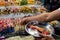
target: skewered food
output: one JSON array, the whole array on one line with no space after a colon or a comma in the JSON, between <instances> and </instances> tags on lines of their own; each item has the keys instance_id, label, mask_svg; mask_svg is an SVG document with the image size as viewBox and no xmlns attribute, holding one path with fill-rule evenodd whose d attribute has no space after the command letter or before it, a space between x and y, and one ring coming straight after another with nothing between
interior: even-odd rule
<instances>
[{"instance_id":1,"label":"skewered food","mask_svg":"<svg viewBox=\"0 0 60 40\"><path fill-rule=\"evenodd\" d=\"M46 29L45 28L32 25L30 25L30 28L34 30L38 30L38 32L44 34L45 35L49 35L50 33L49 34L50 30L46 31Z\"/></svg>"}]
</instances>

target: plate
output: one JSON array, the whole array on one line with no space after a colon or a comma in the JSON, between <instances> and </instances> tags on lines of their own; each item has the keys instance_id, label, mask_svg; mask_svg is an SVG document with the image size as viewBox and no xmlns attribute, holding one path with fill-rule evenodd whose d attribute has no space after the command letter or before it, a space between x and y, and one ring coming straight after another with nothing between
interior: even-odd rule
<instances>
[{"instance_id":1,"label":"plate","mask_svg":"<svg viewBox=\"0 0 60 40\"><path fill-rule=\"evenodd\" d=\"M33 30L33 29L28 26L30 25L34 25L40 28L41 27L45 29L45 30L49 32L48 36L49 35L52 35L54 33L54 29L49 23L36 21L32 21L32 22L27 23L25 27L26 32L30 34L31 35L35 36L36 37L41 37L41 35L38 30ZM43 33L43 35L44 35L44 34Z\"/></svg>"}]
</instances>

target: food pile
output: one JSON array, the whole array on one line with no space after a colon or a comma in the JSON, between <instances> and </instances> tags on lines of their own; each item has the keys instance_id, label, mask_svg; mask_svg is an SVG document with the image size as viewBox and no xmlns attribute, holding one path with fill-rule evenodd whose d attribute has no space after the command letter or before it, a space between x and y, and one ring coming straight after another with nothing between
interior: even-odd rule
<instances>
[{"instance_id":1,"label":"food pile","mask_svg":"<svg viewBox=\"0 0 60 40\"><path fill-rule=\"evenodd\" d=\"M0 36L5 35L8 33L10 33L14 32L14 27L12 22L10 18L8 19L0 19Z\"/></svg>"},{"instance_id":2,"label":"food pile","mask_svg":"<svg viewBox=\"0 0 60 40\"><path fill-rule=\"evenodd\" d=\"M19 30L20 29L16 30L15 28L18 24L18 27L20 25L19 22L20 19L18 18L7 18L5 19L0 19L0 36L2 36L3 34L3 36L8 34L11 33L12 33Z\"/></svg>"},{"instance_id":3,"label":"food pile","mask_svg":"<svg viewBox=\"0 0 60 40\"><path fill-rule=\"evenodd\" d=\"M25 6L24 6L20 8L20 12L27 13L25 12L29 13L33 11L32 10L31 7Z\"/></svg>"},{"instance_id":4,"label":"food pile","mask_svg":"<svg viewBox=\"0 0 60 40\"><path fill-rule=\"evenodd\" d=\"M35 4L35 0L5 0L7 1L3 0L0 0L0 6L11 6L12 4L17 6L18 4L18 6L23 5L31 4Z\"/></svg>"},{"instance_id":5,"label":"food pile","mask_svg":"<svg viewBox=\"0 0 60 40\"><path fill-rule=\"evenodd\" d=\"M47 10L43 9L45 8L38 8L35 6L20 6L22 7L18 6L20 7L14 6L12 7L1 7L4 9L0 9L0 15L3 14L8 14L15 13L13 14L20 13L18 14L23 13L38 13L38 12L42 13Z\"/></svg>"}]
</instances>

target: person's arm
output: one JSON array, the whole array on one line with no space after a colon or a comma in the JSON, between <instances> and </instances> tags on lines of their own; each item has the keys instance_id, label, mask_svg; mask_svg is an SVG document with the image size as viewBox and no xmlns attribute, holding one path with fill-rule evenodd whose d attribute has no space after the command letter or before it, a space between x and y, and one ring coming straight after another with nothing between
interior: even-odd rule
<instances>
[{"instance_id":1,"label":"person's arm","mask_svg":"<svg viewBox=\"0 0 60 40\"><path fill-rule=\"evenodd\" d=\"M60 19L60 8L50 13L49 14L49 15L46 20L49 21L53 20L57 20Z\"/></svg>"},{"instance_id":2,"label":"person's arm","mask_svg":"<svg viewBox=\"0 0 60 40\"><path fill-rule=\"evenodd\" d=\"M37 15L37 16L28 17L26 18L30 21L38 20L39 21L49 21L56 20L60 19L60 9L59 11L58 9L50 13Z\"/></svg>"},{"instance_id":3,"label":"person's arm","mask_svg":"<svg viewBox=\"0 0 60 40\"><path fill-rule=\"evenodd\" d=\"M22 24L26 22L33 21L37 21L35 20L40 21L45 21L43 22L47 21L51 21L60 19L60 9L58 9L54 11L49 13L45 13L38 15L30 17L23 18L21 21L21 25Z\"/></svg>"}]
</instances>

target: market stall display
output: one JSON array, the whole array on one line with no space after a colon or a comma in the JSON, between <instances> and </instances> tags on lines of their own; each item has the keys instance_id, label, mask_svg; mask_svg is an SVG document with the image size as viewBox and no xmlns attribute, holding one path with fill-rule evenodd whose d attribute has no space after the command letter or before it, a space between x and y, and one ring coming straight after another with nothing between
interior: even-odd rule
<instances>
[{"instance_id":1,"label":"market stall display","mask_svg":"<svg viewBox=\"0 0 60 40\"><path fill-rule=\"evenodd\" d=\"M9 40L9 37L11 40L14 39L14 38L11 39L10 37L15 36L15 35L30 35L26 33L26 31L25 31L25 25L21 25L19 20L21 20L21 18L30 17L30 16L34 16L34 15L38 14L39 11L39 15L41 13L40 8L42 7L40 5L30 5L30 4L34 4L35 3L35 0L29 0L27 1L27 0L26 1L20 1L22 4L19 3L19 2L15 1L20 4L17 4L17 5L19 5L19 6L16 6L16 4L13 3L11 4L9 1L9 6L5 4L5 6L2 5L2 7L0 7L0 14L1 16L0 17L1 19L0 19L0 24L1 26L0 26L0 36L5 36L5 37L8 37L8 39L5 40ZM33 36L31 36L32 39L31 40L34 40L34 37ZM43 12L42 13L47 10L42 10ZM30 37L28 38L28 36L27 37L28 39L30 39ZM10 5L14 5L14 6L10 6ZM24 38L21 39L24 40ZM21 7L20 5L22 5ZM29 4L29 5L26 5ZM20 37L17 37L20 38ZM16 39L18 40L17 38ZM8 3L8 2L7 2ZM32 37L33 37L33 38ZM26 38L25 38L26 39Z\"/></svg>"},{"instance_id":2,"label":"market stall display","mask_svg":"<svg viewBox=\"0 0 60 40\"><path fill-rule=\"evenodd\" d=\"M26 29L25 29L25 25L22 25L20 24L20 20L26 17L34 16L42 13L47 13L47 9L46 8L44 8L44 5L40 1L35 1L35 0L5 0L4 2L3 0L0 0L0 36L4 36L4 39L6 37L6 40L25 40L26 39L26 40L36 40L34 39L34 35L31 35L26 31ZM51 31L52 29L49 29L46 31L44 28L38 28L42 26L37 26L37 25L29 25L29 27L27 29L29 28L34 29L32 30L34 32L35 30L37 30L43 34L45 34L45 35L50 35L50 32L53 32ZM48 22L49 24L52 25L53 27L57 27L58 24L60 26L59 22L57 21ZM35 33L37 33L38 36L38 34L37 31ZM26 24L25 22L24 24ZM46 25L43 25L46 26ZM37 27L35 28L35 27ZM40 24L39 24L40 25ZM37 28L37 29L36 29ZM30 31L31 32L31 31ZM33 33L32 33L33 34Z\"/></svg>"}]
</instances>

